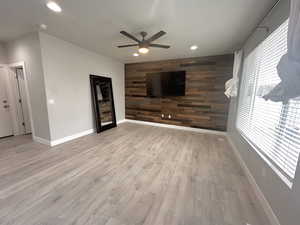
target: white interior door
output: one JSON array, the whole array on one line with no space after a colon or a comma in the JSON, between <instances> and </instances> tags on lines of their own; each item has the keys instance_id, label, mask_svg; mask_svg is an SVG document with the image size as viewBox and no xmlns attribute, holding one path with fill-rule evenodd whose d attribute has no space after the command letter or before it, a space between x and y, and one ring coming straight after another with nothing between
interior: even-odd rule
<instances>
[{"instance_id":1,"label":"white interior door","mask_svg":"<svg viewBox=\"0 0 300 225\"><path fill-rule=\"evenodd\" d=\"M23 122L24 129L24 133L27 134L31 133L31 126L29 112L27 96L26 97L25 79L24 75L23 70L22 68L17 68L16 71L18 86L18 92L20 101L19 102L21 111L21 115Z\"/></svg>"},{"instance_id":2,"label":"white interior door","mask_svg":"<svg viewBox=\"0 0 300 225\"><path fill-rule=\"evenodd\" d=\"M3 137L13 135L13 129L11 116L10 111L10 107L7 94L7 90L6 73L4 69L0 67L0 137Z\"/></svg>"}]
</instances>

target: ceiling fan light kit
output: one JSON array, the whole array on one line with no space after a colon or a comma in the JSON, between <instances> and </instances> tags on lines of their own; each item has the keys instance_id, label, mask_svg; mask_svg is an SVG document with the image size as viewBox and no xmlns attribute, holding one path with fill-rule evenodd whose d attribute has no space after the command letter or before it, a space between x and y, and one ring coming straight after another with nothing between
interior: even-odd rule
<instances>
[{"instance_id":1,"label":"ceiling fan light kit","mask_svg":"<svg viewBox=\"0 0 300 225\"><path fill-rule=\"evenodd\" d=\"M144 32L140 32L141 37L142 35L142 40L140 40L131 34L125 31L121 31L120 33L130 39L138 43L136 44L131 44L118 46L118 48L133 47L138 47L138 49L139 53L144 54L145 54L149 52L149 47L159 48L163 48L167 49L171 47L169 45L153 44L152 42L158 39L167 33L163 31L161 31L157 33L151 37L147 39L144 38L147 36L147 33L143 31Z\"/></svg>"},{"instance_id":2,"label":"ceiling fan light kit","mask_svg":"<svg viewBox=\"0 0 300 225\"><path fill-rule=\"evenodd\" d=\"M138 52L139 50L139 53L145 54L149 52L149 49L145 47L141 47L143 48L139 48Z\"/></svg>"}]
</instances>

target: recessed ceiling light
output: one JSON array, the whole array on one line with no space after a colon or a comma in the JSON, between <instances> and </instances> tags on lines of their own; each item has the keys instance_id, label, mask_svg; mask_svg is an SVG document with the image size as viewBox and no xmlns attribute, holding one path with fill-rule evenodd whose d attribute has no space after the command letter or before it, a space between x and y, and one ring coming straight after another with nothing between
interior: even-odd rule
<instances>
[{"instance_id":1,"label":"recessed ceiling light","mask_svg":"<svg viewBox=\"0 0 300 225\"><path fill-rule=\"evenodd\" d=\"M133 53L133 57L134 56L136 57L140 55L137 53Z\"/></svg>"},{"instance_id":2,"label":"recessed ceiling light","mask_svg":"<svg viewBox=\"0 0 300 225\"><path fill-rule=\"evenodd\" d=\"M144 47L141 48L140 47L138 51L143 54L145 54L149 52L149 49Z\"/></svg>"},{"instance_id":3,"label":"recessed ceiling light","mask_svg":"<svg viewBox=\"0 0 300 225\"><path fill-rule=\"evenodd\" d=\"M61 7L55 2L54 1L50 1L46 4L49 9L53 11L58 13L62 11Z\"/></svg>"},{"instance_id":4,"label":"recessed ceiling light","mask_svg":"<svg viewBox=\"0 0 300 225\"><path fill-rule=\"evenodd\" d=\"M195 50L199 48L198 47L197 45L194 45L190 47L191 50Z\"/></svg>"}]
</instances>

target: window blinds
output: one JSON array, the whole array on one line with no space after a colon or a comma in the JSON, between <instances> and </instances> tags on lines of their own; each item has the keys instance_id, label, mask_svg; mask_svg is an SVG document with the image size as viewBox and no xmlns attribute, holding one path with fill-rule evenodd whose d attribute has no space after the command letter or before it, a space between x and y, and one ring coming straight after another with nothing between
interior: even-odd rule
<instances>
[{"instance_id":1,"label":"window blinds","mask_svg":"<svg viewBox=\"0 0 300 225\"><path fill-rule=\"evenodd\" d=\"M288 21L286 21L245 58L241 85L239 99L237 123L237 127L243 135L255 148L260 153L264 156L263 158L273 165L280 173L292 183L295 175L300 148L300 99L296 99L290 100L288 104L283 104L279 102L265 101L262 97L271 90L280 80L276 68L280 59L287 51L287 43Z\"/></svg>"}]
</instances>

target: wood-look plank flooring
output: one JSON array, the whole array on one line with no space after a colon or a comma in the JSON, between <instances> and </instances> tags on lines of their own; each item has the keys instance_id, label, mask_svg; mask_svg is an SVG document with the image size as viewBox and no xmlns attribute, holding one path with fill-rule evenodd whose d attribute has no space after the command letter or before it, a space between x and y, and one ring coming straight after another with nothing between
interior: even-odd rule
<instances>
[{"instance_id":1,"label":"wood-look plank flooring","mask_svg":"<svg viewBox=\"0 0 300 225\"><path fill-rule=\"evenodd\" d=\"M30 141L28 137L15 137L0 141L0 225L160 225L265 225L255 206L251 190L227 142L224 137L163 128L124 123L118 127L100 134L93 134L52 148Z\"/></svg>"}]
</instances>

